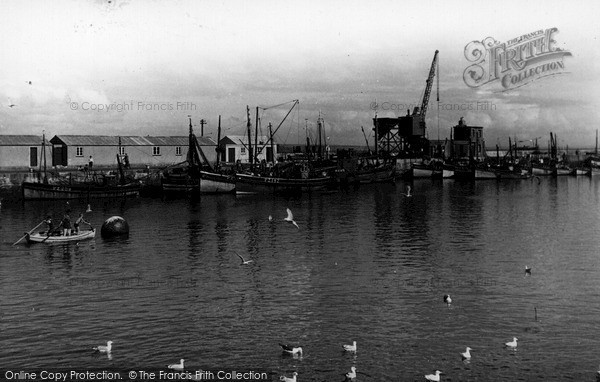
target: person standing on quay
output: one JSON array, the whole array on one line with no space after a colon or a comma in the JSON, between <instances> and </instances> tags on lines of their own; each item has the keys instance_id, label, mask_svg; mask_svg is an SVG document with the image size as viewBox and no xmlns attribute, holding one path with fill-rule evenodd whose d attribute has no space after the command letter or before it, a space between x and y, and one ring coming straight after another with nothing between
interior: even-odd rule
<instances>
[{"instance_id":1,"label":"person standing on quay","mask_svg":"<svg viewBox=\"0 0 600 382\"><path fill-rule=\"evenodd\" d=\"M88 166L90 171L92 170L94 161L92 156L90 154Z\"/></svg>"}]
</instances>

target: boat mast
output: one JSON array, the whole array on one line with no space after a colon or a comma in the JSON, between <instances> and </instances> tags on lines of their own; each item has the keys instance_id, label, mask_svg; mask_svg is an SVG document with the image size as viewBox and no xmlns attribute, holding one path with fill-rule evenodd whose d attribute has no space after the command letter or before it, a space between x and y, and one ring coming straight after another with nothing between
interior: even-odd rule
<instances>
[{"instance_id":1,"label":"boat mast","mask_svg":"<svg viewBox=\"0 0 600 382\"><path fill-rule=\"evenodd\" d=\"M119 135L118 140L118 148L117 159L119 174L120 176L119 183L123 185L124 183L125 185L125 176L121 162L120 154L121 152L121 138Z\"/></svg>"},{"instance_id":2,"label":"boat mast","mask_svg":"<svg viewBox=\"0 0 600 382\"><path fill-rule=\"evenodd\" d=\"M369 143L364 130L363 126L361 126L361 129L366 142L367 147L369 154L372 154L371 150L369 146Z\"/></svg>"},{"instance_id":3,"label":"boat mast","mask_svg":"<svg viewBox=\"0 0 600 382\"><path fill-rule=\"evenodd\" d=\"M250 114L249 107L247 104L247 126L248 142L248 146L249 162L252 166L253 162L252 148L251 137L251 127Z\"/></svg>"},{"instance_id":4,"label":"boat mast","mask_svg":"<svg viewBox=\"0 0 600 382\"><path fill-rule=\"evenodd\" d=\"M43 172L44 176L43 179L43 183L46 184L48 183L47 176L47 165L46 158L45 139L45 131L43 131L42 148L43 164ZM42 161L40 161L40 165L41 167L41 163Z\"/></svg>"},{"instance_id":5,"label":"boat mast","mask_svg":"<svg viewBox=\"0 0 600 382\"><path fill-rule=\"evenodd\" d=\"M272 162L274 166L275 163L275 156L274 147L273 136L272 125L269 121L269 138L271 150Z\"/></svg>"},{"instance_id":6,"label":"boat mast","mask_svg":"<svg viewBox=\"0 0 600 382\"><path fill-rule=\"evenodd\" d=\"M220 150L221 131L221 115L219 115L218 123L217 142L216 150L217 154L216 163L216 167L219 168L220 154L221 148Z\"/></svg>"},{"instance_id":7,"label":"boat mast","mask_svg":"<svg viewBox=\"0 0 600 382\"><path fill-rule=\"evenodd\" d=\"M258 164L258 153L259 155L258 148L258 139L259 119L259 108L257 105L256 110L255 136L254 153L254 162Z\"/></svg>"},{"instance_id":8,"label":"boat mast","mask_svg":"<svg viewBox=\"0 0 600 382\"><path fill-rule=\"evenodd\" d=\"M321 158L322 158L322 130L321 115L321 111L319 111L319 115L317 123L318 129L318 137L319 141L318 146L318 157Z\"/></svg>"}]
</instances>

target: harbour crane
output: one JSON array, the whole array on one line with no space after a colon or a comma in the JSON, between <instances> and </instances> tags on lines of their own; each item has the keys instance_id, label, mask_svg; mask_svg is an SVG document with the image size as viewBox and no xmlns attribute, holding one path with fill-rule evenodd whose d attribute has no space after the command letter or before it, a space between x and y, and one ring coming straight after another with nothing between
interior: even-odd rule
<instances>
[{"instance_id":1,"label":"harbour crane","mask_svg":"<svg viewBox=\"0 0 600 382\"><path fill-rule=\"evenodd\" d=\"M430 69L428 77L426 81L426 85L421 104L420 109L418 105L413 109L413 116L420 116L420 124L423 129L425 128L425 120L429 102L433 81L436 71L438 72L437 81L437 101L439 101L439 77L438 56L439 50L436 50L434 56Z\"/></svg>"}]
</instances>

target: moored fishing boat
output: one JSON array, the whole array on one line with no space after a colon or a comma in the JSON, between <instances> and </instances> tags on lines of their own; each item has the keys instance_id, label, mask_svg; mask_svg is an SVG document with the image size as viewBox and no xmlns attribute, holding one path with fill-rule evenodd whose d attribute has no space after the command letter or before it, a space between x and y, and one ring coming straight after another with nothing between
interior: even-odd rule
<instances>
[{"instance_id":1,"label":"moored fishing boat","mask_svg":"<svg viewBox=\"0 0 600 382\"><path fill-rule=\"evenodd\" d=\"M322 176L293 178L291 177L277 177L238 173L236 176L236 193L265 193L276 194L285 193L308 192L326 189L335 185L335 178L328 175Z\"/></svg>"},{"instance_id":2,"label":"moored fishing boat","mask_svg":"<svg viewBox=\"0 0 600 382\"><path fill-rule=\"evenodd\" d=\"M81 199L104 198L119 198L124 197L139 196L141 185L138 181L129 181L125 175L119 154L117 154L118 171L118 175L109 175L99 172L85 171L84 173L70 174L67 176L57 176L49 180L46 171L45 160L44 162L43 177L37 177L42 180L38 182L24 181L21 185L23 200ZM45 159L45 143L43 143L42 150Z\"/></svg>"},{"instance_id":3,"label":"moored fishing boat","mask_svg":"<svg viewBox=\"0 0 600 382\"><path fill-rule=\"evenodd\" d=\"M167 194L194 193L206 194L213 193L230 193L235 192L235 176L219 173L212 167L201 148L195 135L193 132L191 118L189 124L189 147L186 161L166 169L163 173L161 181L163 192ZM220 116L219 118L219 138L220 136ZM217 155L217 168L218 162L219 155Z\"/></svg>"},{"instance_id":4,"label":"moored fishing boat","mask_svg":"<svg viewBox=\"0 0 600 382\"><path fill-rule=\"evenodd\" d=\"M94 182L81 181L71 182L67 180L54 184L45 183L25 182L22 183L22 191L23 199L28 200L77 199L108 198L134 197L138 196L140 191L140 183L131 183L122 185L118 184L105 184Z\"/></svg>"},{"instance_id":5,"label":"moored fishing boat","mask_svg":"<svg viewBox=\"0 0 600 382\"><path fill-rule=\"evenodd\" d=\"M94 227L89 230L79 232L79 233L66 236L60 235L48 235L46 231L31 233L26 233L26 238L27 242L32 243L44 243L51 244L73 242L84 240L91 239L95 237L96 231Z\"/></svg>"}]
</instances>

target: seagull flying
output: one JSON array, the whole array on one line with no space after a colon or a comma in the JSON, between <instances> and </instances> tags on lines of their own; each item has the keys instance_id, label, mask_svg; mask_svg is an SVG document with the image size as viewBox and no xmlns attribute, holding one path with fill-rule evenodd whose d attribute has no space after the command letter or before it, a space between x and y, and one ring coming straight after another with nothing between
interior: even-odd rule
<instances>
[{"instance_id":1,"label":"seagull flying","mask_svg":"<svg viewBox=\"0 0 600 382\"><path fill-rule=\"evenodd\" d=\"M241 259L241 261L240 265L247 265L253 262L253 260L245 260L241 255L234 251L237 256Z\"/></svg>"},{"instance_id":2,"label":"seagull flying","mask_svg":"<svg viewBox=\"0 0 600 382\"><path fill-rule=\"evenodd\" d=\"M433 374L425 375L426 380L435 382L439 382L440 381L440 377L441 371L437 370L436 370L435 374Z\"/></svg>"},{"instance_id":3,"label":"seagull flying","mask_svg":"<svg viewBox=\"0 0 600 382\"><path fill-rule=\"evenodd\" d=\"M450 295L446 294L448 295L444 295L443 301L449 305L452 303L452 299L451 299Z\"/></svg>"},{"instance_id":4,"label":"seagull flying","mask_svg":"<svg viewBox=\"0 0 600 382\"><path fill-rule=\"evenodd\" d=\"M343 345L343 347L345 351L349 351L356 352L357 350L357 344L354 340L352 345Z\"/></svg>"},{"instance_id":5,"label":"seagull flying","mask_svg":"<svg viewBox=\"0 0 600 382\"><path fill-rule=\"evenodd\" d=\"M403 193L401 194L407 197L412 197L411 191L411 187L409 186L407 186L407 193Z\"/></svg>"},{"instance_id":6,"label":"seagull flying","mask_svg":"<svg viewBox=\"0 0 600 382\"><path fill-rule=\"evenodd\" d=\"M525 270L525 274L527 275L531 275L531 268L529 268L526 264Z\"/></svg>"},{"instance_id":7,"label":"seagull flying","mask_svg":"<svg viewBox=\"0 0 600 382\"><path fill-rule=\"evenodd\" d=\"M11 103L11 104L8 105L9 108L13 108L14 107L18 105L16 105Z\"/></svg>"},{"instance_id":8,"label":"seagull flying","mask_svg":"<svg viewBox=\"0 0 600 382\"><path fill-rule=\"evenodd\" d=\"M463 360L470 360L471 358L470 350L473 350L469 347L467 347L465 352L460 354Z\"/></svg>"},{"instance_id":9,"label":"seagull flying","mask_svg":"<svg viewBox=\"0 0 600 382\"><path fill-rule=\"evenodd\" d=\"M93 348L93 350L103 353L110 353L111 351L113 341L107 341L107 345L106 346L102 345L100 345L96 347Z\"/></svg>"},{"instance_id":10,"label":"seagull flying","mask_svg":"<svg viewBox=\"0 0 600 382\"><path fill-rule=\"evenodd\" d=\"M179 370L183 370L184 368L184 359L180 359L180 363L178 364L172 364L168 365L169 370L170 369Z\"/></svg>"},{"instance_id":11,"label":"seagull flying","mask_svg":"<svg viewBox=\"0 0 600 382\"><path fill-rule=\"evenodd\" d=\"M287 382L296 382L296 378L298 374L297 372L294 372L292 377L291 378L283 376L280 376L280 381Z\"/></svg>"},{"instance_id":12,"label":"seagull flying","mask_svg":"<svg viewBox=\"0 0 600 382\"><path fill-rule=\"evenodd\" d=\"M513 341L505 343L505 346L513 349L517 347L517 340L519 340L515 337L513 337Z\"/></svg>"},{"instance_id":13,"label":"seagull flying","mask_svg":"<svg viewBox=\"0 0 600 382\"><path fill-rule=\"evenodd\" d=\"M294 225L299 229L299 228L298 224L294 221L294 218L292 213L290 209L288 207L287 210L287 217L283 219L286 220L284 221L290 222Z\"/></svg>"}]
</instances>

